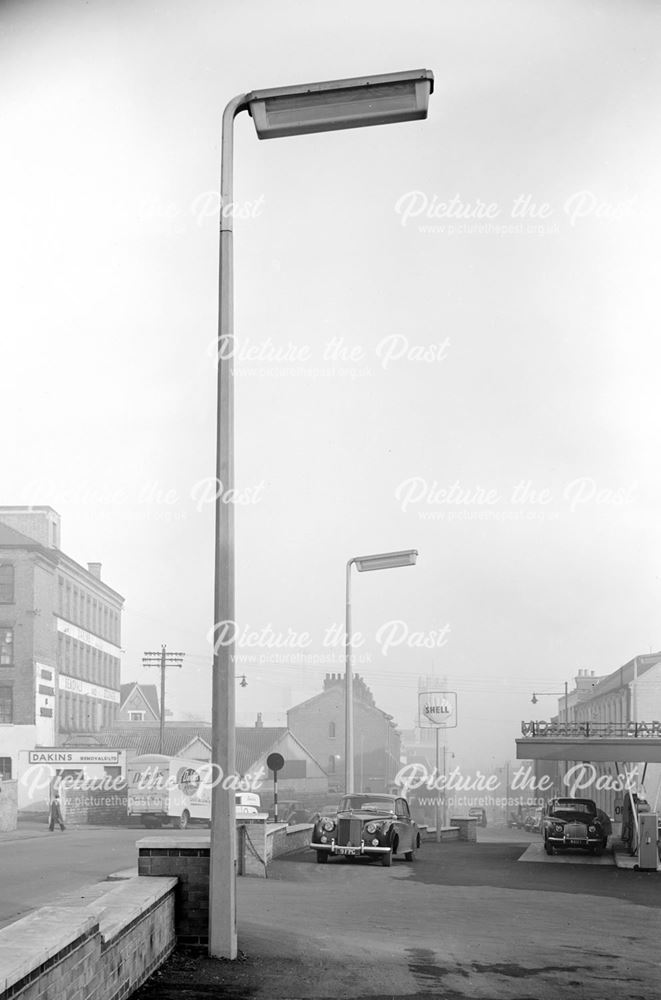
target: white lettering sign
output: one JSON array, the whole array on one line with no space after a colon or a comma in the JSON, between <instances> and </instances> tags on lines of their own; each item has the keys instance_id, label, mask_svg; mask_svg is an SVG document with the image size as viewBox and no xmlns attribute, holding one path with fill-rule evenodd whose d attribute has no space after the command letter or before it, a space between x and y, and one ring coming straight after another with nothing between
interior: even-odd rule
<instances>
[{"instance_id":1,"label":"white lettering sign","mask_svg":"<svg viewBox=\"0 0 661 1000\"><path fill-rule=\"evenodd\" d=\"M120 693L112 689L107 689L101 686L92 684L86 681L63 674L59 674L59 686L60 690L118 704L120 703Z\"/></svg>"}]
</instances>

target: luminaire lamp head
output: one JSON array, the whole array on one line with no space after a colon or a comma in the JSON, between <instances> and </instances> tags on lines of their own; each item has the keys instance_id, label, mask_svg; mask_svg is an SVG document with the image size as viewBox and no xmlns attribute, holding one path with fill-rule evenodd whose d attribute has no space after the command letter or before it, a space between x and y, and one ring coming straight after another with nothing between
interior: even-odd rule
<instances>
[{"instance_id":1,"label":"luminaire lamp head","mask_svg":"<svg viewBox=\"0 0 661 1000\"><path fill-rule=\"evenodd\" d=\"M433 91L433 72L424 69L253 91L246 96L246 102L260 139L274 138L425 119L428 113L429 97Z\"/></svg>"},{"instance_id":2,"label":"luminaire lamp head","mask_svg":"<svg viewBox=\"0 0 661 1000\"><path fill-rule=\"evenodd\" d=\"M384 553L359 557L355 557L353 561L358 571L361 572L395 568L412 565L416 564L418 554L418 550L405 550L397 552Z\"/></svg>"}]
</instances>

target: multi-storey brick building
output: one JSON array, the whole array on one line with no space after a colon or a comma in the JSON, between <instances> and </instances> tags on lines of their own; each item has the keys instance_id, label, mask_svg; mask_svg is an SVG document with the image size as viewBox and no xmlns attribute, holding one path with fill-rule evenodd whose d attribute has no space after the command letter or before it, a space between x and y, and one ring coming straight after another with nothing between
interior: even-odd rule
<instances>
[{"instance_id":1,"label":"multi-storey brick building","mask_svg":"<svg viewBox=\"0 0 661 1000\"><path fill-rule=\"evenodd\" d=\"M345 679L343 674L326 674L323 692L288 710L287 723L289 729L321 764L327 772L330 790L344 790L345 759ZM372 693L358 674L353 676L354 717L354 773L357 790L383 791L388 788L400 767L400 735L392 717L376 707Z\"/></svg>"},{"instance_id":2,"label":"multi-storey brick building","mask_svg":"<svg viewBox=\"0 0 661 1000\"><path fill-rule=\"evenodd\" d=\"M89 563L86 569L60 550L60 516L50 507L0 507L0 775L16 777L18 751L73 742L78 734L94 733L113 723L120 701L120 638L123 597L101 580L101 563Z\"/></svg>"}]
</instances>

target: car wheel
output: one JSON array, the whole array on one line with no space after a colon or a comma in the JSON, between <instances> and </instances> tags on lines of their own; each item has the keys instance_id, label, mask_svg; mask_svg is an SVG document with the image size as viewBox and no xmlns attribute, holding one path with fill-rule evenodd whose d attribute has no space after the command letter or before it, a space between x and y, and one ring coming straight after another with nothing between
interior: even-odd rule
<instances>
[{"instance_id":1,"label":"car wheel","mask_svg":"<svg viewBox=\"0 0 661 1000\"><path fill-rule=\"evenodd\" d=\"M189 824L190 816L188 810L184 810L179 818L175 822L175 827L178 829L183 830L187 828Z\"/></svg>"},{"instance_id":2,"label":"car wheel","mask_svg":"<svg viewBox=\"0 0 661 1000\"><path fill-rule=\"evenodd\" d=\"M317 851L316 854L317 864L326 864L328 861L328 856L327 852L323 851Z\"/></svg>"},{"instance_id":3,"label":"car wheel","mask_svg":"<svg viewBox=\"0 0 661 1000\"><path fill-rule=\"evenodd\" d=\"M592 854L597 857L601 857L603 853L603 845L599 845L592 848Z\"/></svg>"},{"instance_id":4,"label":"car wheel","mask_svg":"<svg viewBox=\"0 0 661 1000\"><path fill-rule=\"evenodd\" d=\"M393 852L391 850L381 855L381 862L382 866L386 867L390 867L392 864L392 856Z\"/></svg>"},{"instance_id":5,"label":"car wheel","mask_svg":"<svg viewBox=\"0 0 661 1000\"><path fill-rule=\"evenodd\" d=\"M547 839L544 843L544 848L547 854L547 855L552 856L554 853L554 848Z\"/></svg>"},{"instance_id":6,"label":"car wheel","mask_svg":"<svg viewBox=\"0 0 661 1000\"><path fill-rule=\"evenodd\" d=\"M404 853L404 857L405 861L409 862L413 862L415 858L415 852L416 851L412 850Z\"/></svg>"}]
</instances>

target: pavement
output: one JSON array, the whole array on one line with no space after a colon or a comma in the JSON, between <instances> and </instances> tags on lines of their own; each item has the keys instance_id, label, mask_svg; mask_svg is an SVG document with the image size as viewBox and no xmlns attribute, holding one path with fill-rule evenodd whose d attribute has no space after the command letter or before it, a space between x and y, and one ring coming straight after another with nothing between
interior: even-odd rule
<instances>
[{"instance_id":1,"label":"pavement","mask_svg":"<svg viewBox=\"0 0 661 1000\"><path fill-rule=\"evenodd\" d=\"M513 833L492 831L482 843L426 843L412 863L396 861L391 868L341 858L319 867L311 850L274 861L267 880L243 878L238 881L239 961L227 962L179 951L136 995L136 1000L198 1000L209 997L230 997L242 1000L327 1000L333 998L382 1000L398 997L436 997L451 1000L602 1000L611 995L636 1000L658 995L661 971L658 941L661 928L661 882L655 874L620 870L612 864L595 865L586 854L566 855L575 861L526 864L518 861L540 838L533 835L507 840Z\"/></svg>"}]
</instances>

